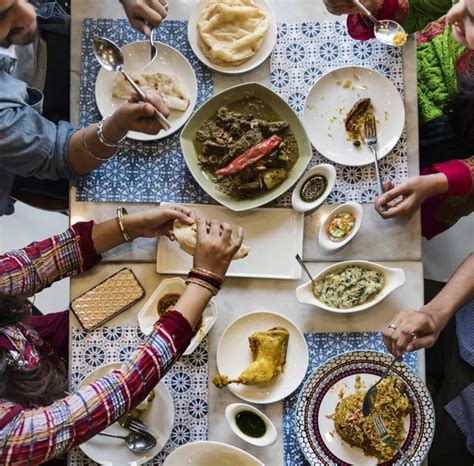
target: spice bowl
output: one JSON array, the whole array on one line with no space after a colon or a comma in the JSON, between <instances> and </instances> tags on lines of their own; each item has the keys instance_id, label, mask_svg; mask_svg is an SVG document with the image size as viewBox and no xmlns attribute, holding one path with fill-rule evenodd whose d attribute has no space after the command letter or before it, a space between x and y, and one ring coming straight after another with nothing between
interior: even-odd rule
<instances>
[{"instance_id":1,"label":"spice bowl","mask_svg":"<svg viewBox=\"0 0 474 466\"><path fill-rule=\"evenodd\" d=\"M277 431L272 421L262 412L258 409L248 404L242 403L232 403L227 406L225 412L225 417L233 432L239 437L245 441L253 445L262 447L271 445L275 443L277 439ZM259 437L246 434L242 429L247 430L249 434L252 430L257 434L261 434Z\"/></svg>"},{"instance_id":2,"label":"spice bowl","mask_svg":"<svg viewBox=\"0 0 474 466\"><path fill-rule=\"evenodd\" d=\"M344 246L352 240L357 234L363 221L363 210L361 205L356 202L348 202L335 208L327 215L320 228L318 238L318 242L321 248L328 251L334 251Z\"/></svg>"},{"instance_id":3,"label":"spice bowl","mask_svg":"<svg viewBox=\"0 0 474 466\"><path fill-rule=\"evenodd\" d=\"M292 195L292 205L295 211L303 213L309 212L314 210L321 205L333 189L336 179L336 171L333 165L327 164L321 164L312 168L299 180L294 189Z\"/></svg>"}]
</instances>

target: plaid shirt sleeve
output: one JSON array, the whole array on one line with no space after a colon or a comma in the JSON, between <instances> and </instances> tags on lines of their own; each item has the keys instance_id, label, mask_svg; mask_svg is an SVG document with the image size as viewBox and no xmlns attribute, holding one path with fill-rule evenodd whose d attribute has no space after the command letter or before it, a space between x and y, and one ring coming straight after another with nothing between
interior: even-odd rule
<instances>
[{"instance_id":1,"label":"plaid shirt sleeve","mask_svg":"<svg viewBox=\"0 0 474 466\"><path fill-rule=\"evenodd\" d=\"M25 409L9 402L0 403L0 464L18 465L40 463L52 458L89 439L117 420L120 416L143 401L148 394L187 347L192 336L192 330L188 322L179 312L170 311L157 322L153 331L147 340L121 368L89 385L84 386L75 393L48 406L34 409Z\"/></svg>"},{"instance_id":2,"label":"plaid shirt sleeve","mask_svg":"<svg viewBox=\"0 0 474 466\"><path fill-rule=\"evenodd\" d=\"M39 242L35 242L22 249L9 252L0 256L0 292L10 295L17 295L30 296L49 286L54 282L68 276L87 270L99 262L101 258L95 251L92 239L93 222L81 222L75 224L64 233Z\"/></svg>"}]
</instances>

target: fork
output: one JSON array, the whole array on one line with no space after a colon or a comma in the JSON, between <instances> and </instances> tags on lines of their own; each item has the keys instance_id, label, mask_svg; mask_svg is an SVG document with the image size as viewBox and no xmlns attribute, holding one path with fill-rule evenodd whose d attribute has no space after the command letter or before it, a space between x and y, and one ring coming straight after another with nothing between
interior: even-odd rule
<instances>
[{"instance_id":1,"label":"fork","mask_svg":"<svg viewBox=\"0 0 474 466\"><path fill-rule=\"evenodd\" d=\"M371 116L367 117L364 124L364 134L365 142L372 152L374 156L375 160L375 169L377 181L378 191L379 196L383 195L384 193L383 183L380 171L377 152L377 133L376 122L375 118L372 114ZM382 211L387 209L386 205L382 205Z\"/></svg>"},{"instance_id":2,"label":"fork","mask_svg":"<svg viewBox=\"0 0 474 466\"><path fill-rule=\"evenodd\" d=\"M401 360L401 358L396 358L394 357L392 361L385 371L376 383L369 388L364 397L363 402L362 410L364 417L368 416L374 407L377 390L377 386L389 373L392 369L395 364Z\"/></svg>"},{"instance_id":3,"label":"fork","mask_svg":"<svg viewBox=\"0 0 474 466\"><path fill-rule=\"evenodd\" d=\"M124 415L118 421L121 426L125 428L140 434L141 433L146 433L151 434L151 432L148 426L142 421L135 419L128 415Z\"/></svg>"},{"instance_id":4,"label":"fork","mask_svg":"<svg viewBox=\"0 0 474 466\"><path fill-rule=\"evenodd\" d=\"M142 71L143 72L154 62L158 55L158 51L154 43L153 36L153 29L149 24L150 30L150 35L149 39L150 45L150 60L145 66Z\"/></svg>"},{"instance_id":5,"label":"fork","mask_svg":"<svg viewBox=\"0 0 474 466\"><path fill-rule=\"evenodd\" d=\"M383 421L379 413L373 413L374 426L377 434L384 443L392 448L396 448L404 462L410 466L414 466L414 464L407 455L400 447L393 437L389 434Z\"/></svg>"}]
</instances>

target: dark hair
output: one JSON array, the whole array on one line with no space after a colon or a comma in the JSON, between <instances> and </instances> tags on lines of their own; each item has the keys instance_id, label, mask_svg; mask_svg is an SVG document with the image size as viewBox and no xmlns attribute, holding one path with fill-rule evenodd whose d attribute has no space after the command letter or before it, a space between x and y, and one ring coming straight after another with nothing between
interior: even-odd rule
<instances>
[{"instance_id":1,"label":"dark hair","mask_svg":"<svg viewBox=\"0 0 474 466\"><path fill-rule=\"evenodd\" d=\"M35 368L26 370L9 364L8 353L6 349L0 348L0 399L4 399L29 407L37 405L46 406L64 396L67 386L66 374L46 357L42 357L40 352L40 362ZM6 295L0 292L0 326L14 324L25 320L29 315L29 306L26 299Z\"/></svg>"},{"instance_id":2,"label":"dark hair","mask_svg":"<svg viewBox=\"0 0 474 466\"><path fill-rule=\"evenodd\" d=\"M474 67L471 59L469 65L469 72L460 78L457 93L447 99L444 108L444 114L440 117L426 123L420 126L420 153L421 165L425 166L443 162L453 159L462 159L467 158L474 154Z\"/></svg>"}]
</instances>

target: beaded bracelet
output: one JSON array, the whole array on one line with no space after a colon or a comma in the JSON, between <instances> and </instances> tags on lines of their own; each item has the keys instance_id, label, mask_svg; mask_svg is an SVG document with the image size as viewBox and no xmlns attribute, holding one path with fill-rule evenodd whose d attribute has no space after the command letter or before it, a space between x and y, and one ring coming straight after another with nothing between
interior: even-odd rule
<instances>
[{"instance_id":1,"label":"beaded bracelet","mask_svg":"<svg viewBox=\"0 0 474 466\"><path fill-rule=\"evenodd\" d=\"M117 214L116 218L118 226L125 241L131 243L133 242L133 240L126 229L125 225L124 224L123 216L128 214L127 210L123 207L119 207L117 210Z\"/></svg>"}]
</instances>

